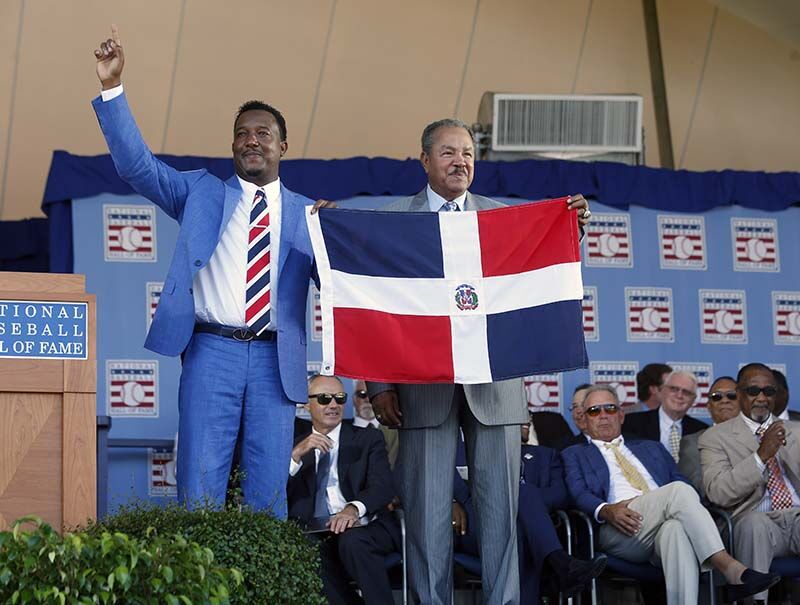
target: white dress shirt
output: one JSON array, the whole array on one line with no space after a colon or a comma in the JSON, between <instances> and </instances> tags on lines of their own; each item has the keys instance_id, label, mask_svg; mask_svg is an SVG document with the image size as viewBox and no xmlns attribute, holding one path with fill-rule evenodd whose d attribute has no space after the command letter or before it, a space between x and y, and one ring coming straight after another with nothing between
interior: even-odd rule
<instances>
[{"instance_id":1,"label":"white dress shirt","mask_svg":"<svg viewBox=\"0 0 800 605\"><path fill-rule=\"evenodd\" d=\"M749 418L741 411L740 415L749 429L755 434L763 426L765 430L774 422L778 419L772 413L765 422L760 424ZM786 485L791 495L793 508L800 506L800 498L788 478L780 460L776 458ZM772 510L771 498L768 490L765 490L763 498L755 510L759 512L767 512ZM756 451L754 456L757 466L764 476L765 484L768 478L767 466L761 459ZM759 440L757 434L755 439Z\"/></svg>"},{"instance_id":2,"label":"white dress shirt","mask_svg":"<svg viewBox=\"0 0 800 605\"><path fill-rule=\"evenodd\" d=\"M380 424L377 419L367 420L357 415L354 415L353 420L353 427L365 428L371 426L377 429L380 429Z\"/></svg>"},{"instance_id":3,"label":"white dress shirt","mask_svg":"<svg viewBox=\"0 0 800 605\"><path fill-rule=\"evenodd\" d=\"M197 322L214 323L234 327L246 327L245 314L246 277L250 214L256 191L259 187L236 176L243 193L208 263L195 274L192 286L196 317ZM278 265L281 227L281 195L280 178L260 187L265 192L270 216L270 319L267 330L275 331L277 324ZM104 102L110 101L123 93L123 85L101 92L101 97Z\"/></svg>"},{"instance_id":4,"label":"white dress shirt","mask_svg":"<svg viewBox=\"0 0 800 605\"><path fill-rule=\"evenodd\" d=\"M661 406L658 409L660 432L659 434L661 443L671 455L672 453L672 449L670 441L670 436L673 425L677 425L677 429L679 440L682 438L682 419L674 420L668 416Z\"/></svg>"},{"instance_id":5,"label":"white dress shirt","mask_svg":"<svg viewBox=\"0 0 800 605\"><path fill-rule=\"evenodd\" d=\"M359 517L363 517L367 512L364 504L359 501L353 501L349 502L344 498L339 484L338 471L338 458L341 427L341 423L326 435L333 442L333 446L330 452L330 467L327 486L327 501L330 511L335 514L341 511L350 503L357 508ZM302 469L303 461L295 462L294 459L290 458L289 475L294 476ZM318 467L319 459L321 454L320 450L315 449L315 468ZM319 435L323 434L312 428L312 433Z\"/></svg>"},{"instance_id":6,"label":"white dress shirt","mask_svg":"<svg viewBox=\"0 0 800 605\"><path fill-rule=\"evenodd\" d=\"M607 504L612 504L642 495L642 491L633 487L625 477L617 461L612 449L605 447L607 442L591 439L591 443L597 446L607 465L609 473L609 489L607 502L600 504L595 510L594 515L596 520L601 521L598 515L601 508ZM620 436L610 442L619 445L620 454L628 460L641 474L651 491L659 487L645 467L630 449L625 446L624 437Z\"/></svg>"},{"instance_id":7,"label":"white dress shirt","mask_svg":"<svg viewBox=\"0 0 800 605\"><path fill-rule=\"evenodd\" d=\"M434 191L428 183L427 188L427 198L429 203L429 207L432 212L438 212L444 204L448 201ZM466 196L466 190L464 193L453 200L452 201L456 203L460 211L464 211L464 207Z\"/></svg>"}]
</instances>

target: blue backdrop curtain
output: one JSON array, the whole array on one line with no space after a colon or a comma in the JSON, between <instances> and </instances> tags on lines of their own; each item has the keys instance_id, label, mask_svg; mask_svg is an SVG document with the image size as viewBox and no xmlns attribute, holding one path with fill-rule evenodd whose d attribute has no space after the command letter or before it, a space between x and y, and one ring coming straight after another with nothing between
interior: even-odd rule
<instances>
[{"instance_id":1,"label":"blue backdrop curtain","mask_svg":"<svg viewBox=\"0 0 800 605\"><path fill-rule=\"evenodd\" d=\"M800 172L773 173L726 170L711 172L676 171L603 162L590 163L553 160L522 160L514 162L477 162L471 192L492 197L515 197L533 200L579 192L608 206L626 208L631 205L666 211L699 213L721 206L735 205L767 211L778 211L800 202ZM424 188L426 177L417 159L400 160L358 157L339 160L284 160L281 164L281 178L288 188L314 199L339 200L363 195L382 196L410 195ZM41 208L49 218L50 242L50 271L72 273L73 258L72 247L71 200L91 197L105 193L125 195L133 192L118 176L109 155L95 156L76 156L64 151L55 151ZM161 155L162 160L179 170L205 169L221 178L227 178L234 173L231 158L213 158Z\"/></svg>"}]
</instances>

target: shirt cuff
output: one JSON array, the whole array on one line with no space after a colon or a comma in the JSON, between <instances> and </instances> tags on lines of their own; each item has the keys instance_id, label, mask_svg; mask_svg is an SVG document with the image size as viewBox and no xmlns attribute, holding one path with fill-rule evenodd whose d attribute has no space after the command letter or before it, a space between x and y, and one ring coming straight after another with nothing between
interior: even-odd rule
<instances>
[{"instance_id":1,"label":"shirt cuff","mask_svg":"<svg viewBox=\"0 0 800 605\"><path fill-rule=\"evenodd\" d=\"M290 476L295 476L299 471L302 467L302 461L300 462L299 463L290 458L290 462L289 471Z\"/></svg>"},{"instance_id":2,"label":"shirt cuff","mask_svg":"<svg viewBox=\"0 0 800 605\"><path fill-rule=\"evenodd\" d=\"M123 93L123 85L122 84L110 89L101 91L101 97L103 102L107 102L119 96Z\"/></svg>"},{"instance_id":3,"label":"shirt cuff","mask_svg":"<svg viewBox=\"0 0 800 605\"><path fill-rule=\"evenodd\" d=\"M755 460L757 467L762 474L763 474L766 468L766 464L762 461L757 452L755 452L754 455Z\"/></svg>"},{"instance_id":4,"label":"shirt cuff","mask_svg":"<svg viewBox=\"0 0 800 605\"><path fill-rule=\"evenodd\" d=\"M599 523L603 523L606 521L601 520L599 516L599 513L602 508L608 504L607 502L603 502L596 508L594 512L594 516L595 520Z\"/></svg>"},{"instance_id":5,"label":"shirt cuff","mask_svg":"<svg viewBox=\"0 0 800 605\"><path fill-rule=\"evenodd\" d=\"M358 512L359 518L360 518L366 515L367 511L365 506L362 502L358 501L352 501L347 503L347 505L351 505L355 506Z\"/></svg>"}]
</instances>

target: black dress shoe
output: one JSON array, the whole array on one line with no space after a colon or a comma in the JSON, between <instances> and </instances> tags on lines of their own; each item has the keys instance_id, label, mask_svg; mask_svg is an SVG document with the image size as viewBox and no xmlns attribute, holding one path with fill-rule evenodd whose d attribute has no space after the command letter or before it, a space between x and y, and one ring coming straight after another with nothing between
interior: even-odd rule
<instances>
[{"instance_id":1,"label":"black dress shoe","mask_svg":"<svg viewBox=\"0 0 800 605\"><path fill-rule=\"evenodd\" d=\"M589 582L600 575L606 567L607 559L605 555L598 555L591 561L570 557L570 561L565 574L559 576L558 587L563 596L567 598L575 595L584 590Z\"/></svg>"},{"instance_id":2,"label":"black dress shoe","mask_svg":"<svg viewBox=\"0 0 800 605\"><path fill-rule=\"evenodd\" d=\"M741 575L742 584L727 584L723 586L723 602L731 602L740 600L769 589L780 581L781 577L779 574L771 573L762 573L748 568Z\"/></svg>"}]
</instances>

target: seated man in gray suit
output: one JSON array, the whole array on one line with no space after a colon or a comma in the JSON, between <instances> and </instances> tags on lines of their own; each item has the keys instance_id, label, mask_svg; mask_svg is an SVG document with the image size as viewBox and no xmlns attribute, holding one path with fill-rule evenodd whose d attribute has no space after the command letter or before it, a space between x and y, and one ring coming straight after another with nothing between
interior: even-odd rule
<instances>
[{"instance_id":1,"label":"seated man in gray suit","mask_svg":"<svg viewBox=\"0 0 800 605\"><path fill-rule=\"evenodd\" d=\"M519 604L516 522L520 464L519 425L528 421L523 383L521 378L492 383L468 385L438 384L396 384L368 383L368 390L378 421L399 428L399 485L407 522L408 558L412 591L422 604L450 602L452 585L452 476L459 436L459 428L463 428L481 554L484 603L497 604ZM473 176L475 150L471 128L459 120L447 119L429 124L422 133L421 163L428 176L428 186L415 196L394 202L382 210L435 212L492 209L503 205L498 202L468 192ZM576 209L579 223L584 226L589 220L588 202L581 196L573 196L568 202L570 209Z\"/></svg>"},{"instance_id":2,"label":"seated man in gray suit","mask_svg":"<svg viewBox=\"0 0 800 605\"><path fill-rule=\"evenodd\" d=\"M736 382L732 377L724 376L716 379L710 388L707 403L707 407L715 426L738 415L740 411L736 389ZM680 445L680 455L678 463L678 467L681 473L688 477L703 499L706 495L703 487L698 440L703 431L683 436Z\"/></svg>"},{"instance_id":3,"label":"seated man in gray suit","mask_svg":"<svg viewBox=\"0 0 800 605\"><path fill-rule=\"evenodd\" d=\"M610 554L632 562L650 562L663 568L668 604L698 603L699 567L713 567L721 573L728 583L724 588L725 601L738 600L765 589L779 581L779 575L759 573L749 569L726 552L713 519L700 502L698 495L679 472L673 459L660 442L629 440L621 436L624 414L614 389L606 385L590 387L584 400L584 413L591 442L567 448L562 454L566 470L566 485L578 508L595 518L600 525L598 532L600 549Z\"/></svg>"},{"instance_id":4,"label":"seated man in gray suit","mask_svg":"<svg viewBox=\"0 0 800 605\"><path fill-rule=\"evenodd\" d=\"M708 499L714 504L730 512L735 520L734 537L735 551L744 563L757 570L767 571L774 557L800 554L800 432L800 423L778 420L773 414L777 392L775 379L770 368L760 363L749 363L741 369L737 377L737 390L741 413L731 420L708 429L699 439L703 480ZM764 592L756 598L766 600L768 595Z\"/></svg>"}]
</instances>

